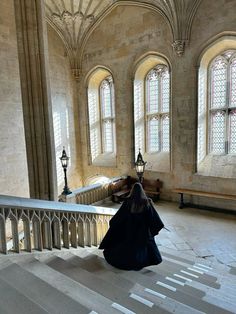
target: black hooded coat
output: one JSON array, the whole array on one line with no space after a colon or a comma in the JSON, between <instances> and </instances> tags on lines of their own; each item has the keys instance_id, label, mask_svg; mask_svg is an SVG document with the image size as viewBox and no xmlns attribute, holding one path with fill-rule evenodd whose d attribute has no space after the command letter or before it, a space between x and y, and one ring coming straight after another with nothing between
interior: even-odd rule
<instances>
[{"instance_id":1,"label":"black hooded coat","mask_svg":"<svg viewBox=\"0 0 236 314\"><path fill-rule=\"evenodd\" d=\"M138 270L146 266L152 265L156 265L162 262L162 258L155 242L154 238L164 226L164 225L154 207L151 200L148 199L147 205L145 207L141 212L131 212L132 201L128 199L125 200L120 208L110 221L110 226L98 249L104 249L104 256L107 262L117 268L128 270Z\"/></svg>"}]
</instances>

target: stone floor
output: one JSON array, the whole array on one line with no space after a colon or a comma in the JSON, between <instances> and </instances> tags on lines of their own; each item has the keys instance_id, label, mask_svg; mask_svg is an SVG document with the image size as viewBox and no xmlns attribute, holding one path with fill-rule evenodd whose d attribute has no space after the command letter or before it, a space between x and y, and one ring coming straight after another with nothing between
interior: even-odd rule
<instances>
[{"instance_id":1,"label":"stone floor","mask_svg":"<svg viewBox=\"0 0 236 314\"><path fill-rule=\"evenodd\" d=\"M154 205L156 205L157 210L165 225L170 231L164 230L164 228L156 238L158 246L173 249L185 255L189 255L201 258L205 258L213 263L218 263L230 267L232 273L236 273L236 216L234 215L193 208L189 208L179 209L177 203L160 201ZM120 205L108 201L101 206L107 206L115 208L119 208Z\"/></svg>"}]
</instances>

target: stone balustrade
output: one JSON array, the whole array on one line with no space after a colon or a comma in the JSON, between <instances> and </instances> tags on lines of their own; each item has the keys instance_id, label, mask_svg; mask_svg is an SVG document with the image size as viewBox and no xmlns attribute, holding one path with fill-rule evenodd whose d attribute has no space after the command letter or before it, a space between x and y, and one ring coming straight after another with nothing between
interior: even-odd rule
<instances>
[{"instance_id":1,"label":"stone balustrade","mask_svg":"<svg viewBox=\"0 0 236 314\"><path fill-rule=\"evenodd\" d=\"M60 249L63 247L67 248L81 246L95 246L99 245L109 226L109 221L114 214L116 210L109 208L68 203L47 201L15 197L0 195L0 253L7 254L10 249L15 252L25 251L30 252L34 250L42 251L44 249L52 250L54 248ZM9 239L6 234L10 230L12 245L9 249L7 244ZM86 201L86 197L91 200L97 200L91 195L91 190L82 200ZM104 195L97 191L100 189L94 189L98 195ZM19 229L20 222L22 226L21 233ZM20 233L23 234L20 238Z\"/></svg>"}]
</instances>

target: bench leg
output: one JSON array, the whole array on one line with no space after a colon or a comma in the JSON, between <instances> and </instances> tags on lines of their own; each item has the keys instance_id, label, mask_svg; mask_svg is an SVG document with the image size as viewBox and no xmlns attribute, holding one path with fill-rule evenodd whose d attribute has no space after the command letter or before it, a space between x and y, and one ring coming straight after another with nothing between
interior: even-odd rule
<instances>
[{"instance_id":1,"label":"bench leg","mask_svg":"<svg viewBox=\"0 0 236 314\"><path fill-rule=\"evenodd\" d=\"M180 209L184 208L184 202L183 197L183 193L179 193L180 195L180 202L179 207Z\"/></svg>"}]
</instances>

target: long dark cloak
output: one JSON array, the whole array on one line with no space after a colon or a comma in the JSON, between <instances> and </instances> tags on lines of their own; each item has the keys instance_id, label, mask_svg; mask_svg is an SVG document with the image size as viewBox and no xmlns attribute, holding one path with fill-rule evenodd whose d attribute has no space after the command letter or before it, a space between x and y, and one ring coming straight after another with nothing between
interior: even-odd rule
<instances>
[{"instance_id":1,"label":"long dark cloak","mask_svg":"<svg viewBox=\"0 0 236 314\"><path fill-rule=\"evenodd\" d=\"M162 260L160 253L155 242L154 238L164 226L150 199L142 212L134 213L130 211L131 205L130 200L125 200L120 208L110 221L110 226L106 234L99 247L99 249L104 249L104 256L108 263L120 269L133 270L137 270L146 266L159 264Z\"/></svg>"}]
</instances>

